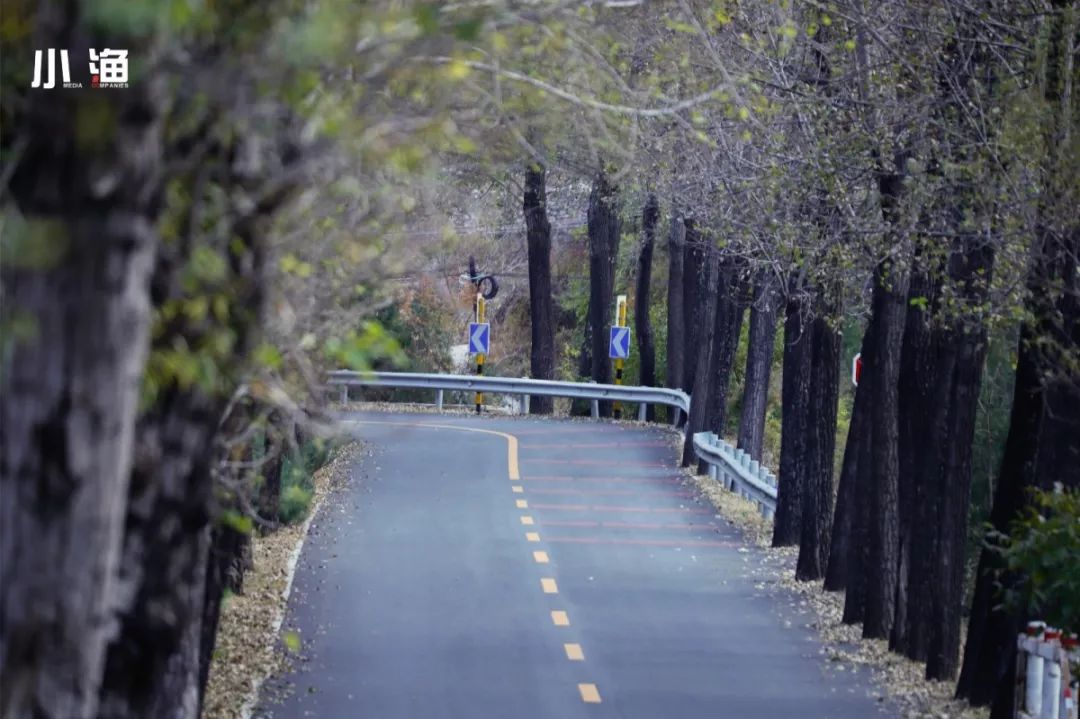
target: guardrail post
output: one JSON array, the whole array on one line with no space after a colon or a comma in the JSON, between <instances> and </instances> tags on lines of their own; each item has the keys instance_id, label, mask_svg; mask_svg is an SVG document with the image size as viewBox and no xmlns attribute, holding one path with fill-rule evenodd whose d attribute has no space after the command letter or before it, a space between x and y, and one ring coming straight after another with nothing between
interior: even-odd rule
<instances>
[{"instance_id":1,"label":"guardrail post","mask_svg":"<svg viewBox=\"0 0 1080 719\"><path fill-rule=\"evenodd\" d=\"M528 415L530 411L530 395L526 394L520 395L521 401L520 405L521 409L521 414Z\"/></svg>"},{"instance_id":2,"label":"guardrail post","mask_svg":"<svg viewBox=\"0 0 1080 719\"><path fill-rule=\"evenodd\" d=\"M599 419L599 400L595 399L591 399L591 419Z\"/></svg>"},{"instance_id":3,"label":"guardrail post","mask_svg":"<svg viewBox=\"0 0 1080 719\"><path fill-rule=\"evenodd\" d=\"M444 390L438 389L436 395L436 404L437 410L441 412L443 410L444 400Z\"/></svg>"},{"instance_id":4,"label":"guardrail post","mask_svg":"<svg viewBox=\"0 0 1080 719\"><path fill-rule=\"evenodd\" d=\"M341 404L347 404L348 400L348 384L342 384L341 389Z\"/></svg>"},{"instance_id":5,"label":"guardrail post","mask_svg":"<svg viewBox=\"0 0 1080 719\"><path fill-rule=\"evenodd\" d=\"M647 409L648 405L643 402L639 403L638 410L638 422L647 422Z\"/></svg>"},{"instance_id":6,"label":"guardrail post","mask_svg":"<svg viewBox=\"0 0 1080 719\"><path fill-rule=\"evenodd\" d=\"M1028 714L1037 717L1042 713L1044 661L1042 657L1033 652L1029 652L1024 655L1026 659L1025 676L1025 695L1024 706Z\"/></svg>"},{"instance_id":7,"label":"guardrail post","mask_svg":"<svg viewBox=\"0 0 1080 719\"><path fill-rule=\"evenodd\" d=\"M681 409L677 407L672 407L672 414L673 418L672 422L672 426L678 426L681 418Z\"/></svg>"},{"instance_id":8,"label":"guardrail post","mask_svg":"<svg viewBox=\"0 0 1080 719\"><path fill-rule=\"evenodd\" d=\"M1059 719L1060 710L1061 684L1062 675L1060 663L1056 661L1046 661L1045 666L1045 673L1043 681L1043 711L1042 716L1046 719Z\"/></svg>"}]
</instances>

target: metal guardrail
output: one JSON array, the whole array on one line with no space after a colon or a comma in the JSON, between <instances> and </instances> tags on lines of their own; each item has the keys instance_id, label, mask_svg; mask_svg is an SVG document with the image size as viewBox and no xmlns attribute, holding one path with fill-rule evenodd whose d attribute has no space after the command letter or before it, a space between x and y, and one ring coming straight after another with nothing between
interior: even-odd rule
<instances>
[{"instance_id":1,"label":"metal guardrail","mask_svg":"<svg viewBox=\"0 0 1080 719\"><path fill-rule=\"evenodd\" d=\"M736 448L712 432L700 432L693 435L693 444L696 456L708 464L710 477L719 481L728 489L751 501L757 503L763 517L772 518L776 511L777 485L775 476L766 468L744 451Z\"/></svg>"},{"instance_id":2,"label":"metal guardrail","mask_svg":"<svg viewBox=\"0 0 1080 719\"><path fill-rule=\"evenodd\" d=\"M520 396L521 413L528 413L528 396L548 396L590 400L594 419L599 417L599 401L619 401L639 404L638 419L644 422L648 405L664 405L675 409L673 424L678 424L681 413L689 413L690 397L680 390L651 387L543 380L523 378L487 377L480 375L463 375L387 372L362 372L340 370L329 373L328 384L341 386L341 402L347 402L349 386L428 389L436 391L436 406L442 410L445 391L479 392Z\"/></svg>"},{"instance_id":3,"label":"metal guardrail","mask_svg":"<svg viewBox=\"0 0 1080 719\"><path fill-rule=\"evenodd\" d=\"M1075 634L1064 637L1061 631L1046 626L1041 622L1030 622L1027 628L1027 633L1018 635L1016 665L1017 699L1013 716L1017 719L1076 719L1078 715L1076 696L1080 689L1080 678L1074 673L1080 664L1080 642Z\"/></svg>"}]
</instances>

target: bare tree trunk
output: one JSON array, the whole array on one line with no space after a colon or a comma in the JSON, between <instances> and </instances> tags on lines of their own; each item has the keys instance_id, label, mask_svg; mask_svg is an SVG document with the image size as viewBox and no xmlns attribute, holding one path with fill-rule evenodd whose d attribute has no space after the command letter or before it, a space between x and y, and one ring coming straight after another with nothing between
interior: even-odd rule
<instances>
[{"instance_id":1,"label":"bare tree trunk","mask_svg":"<svg viewBox=\"0 0 1080 719\"><path fill-rule=\"evenodd\" d=\"M942 398L949 409L940 442L941 464L937 507L938 521L934 524L937 534L934 571L931 582L927 677L934 680L953 679L959 669L960 629L972 470L971 466L978 398L987 344L986 327L972 327L966 319L959 319L938 343L952 355L951 361L941 363L950 367L948 394ZM953 259L963 265L964 282L976 282L989 274L990 264L989 249L982 253L969 245L964 255ZM983 292L968 287L964 293L980 302Z\"/></svg>"},{"instance_id":2,"label":"bare tree trunk","mask_svg":"<svg viewBox=\"0 0 1080 719\"><path fill-rule=\"evenodd\" d=\"M216 388L195 384L182 387L175 379L158 389L157 399L139 420L137 449L130 488L121 577L126 590L116 609L120 631L110 644L101 693L101 714L118 719L155 716L189 719L197 715L200 702L201 644L214 491L213 463L222 457L212 444L235 385ZM225 318L176 316L155 340L163 350L177 337L183 337L189 346L202 346L208 337L227 329L235 339L234 353L243 358L253 350L263 317L266 221L287 197L287 188L264 194L253 209L238 218L226 218L226 231L200 237L205 243L211 237L222 237L221 246L203 245L222 256L229 271L204 292L229 291L231 311ZM188 292L179 277L193 237L186 232L184 241L162 248L154 278L154 295L164 301ZM254 170L251 176L226 174L226 191L238 190L245 181L262 182ZM224 148L213 160L224 161L229 152ZM193 203L205 199L195 194Z\"/></svg>"},{"instance_id":3,"label":"bare tree trunk","mask_svg":"<svg viewBox=\"0 0 1080 719\"><path fill-rule=\"evenodd\" d=\"M782 423L781 450L772 546L791 546L799 543L801 532L805 482L810 469L808 465L808 436L812 430L811 421L810 389L813 358L813 340L808 309L800 287L793 287L786 304L782 390Z\"/></svg>"},{"instance_id":4,"label":"bare tree trunk","mask_svg":"<svg viewBox=\"0 0 1080 719\"><path fill-rule=\"evenodd\" d=\"M546 169L538 164L529 164L526 169L523 206L527 230L526 234L528 250L531 342L530 364L531 376L536 379L553 379L555 366L554 330L552 299L552 285L550 255L551 251L551 232L546 210ZM553 397L533 396L529 404L531 414L550 414L553 410Z\"/></svg>"},{"instance_id":5,"label":"bare tree trunk","mask_svg":"<svg viewBox=\"0 0 1080 719\"><path fill-rule=\"evenodd\" d=\"M811 428L808 439L808 474L803 487L803 498L799 552L796 569L796 579L802 581L815 581L824 577L829 551L830 530L833 516L834 486L833 480L839 388L841 335L837 328L840 314L838 303L839 289L834 294L821 300L810 331L813 343L809 398Z\"/></svg>"},{"instance_id":6,"label":"bare tree trunk","mask_svg":"<svg viewBox=\"0 0 1080 719\"><path fill-rule=\"evenodd\" d=\"M726 414L731 374L733 368L747 302L741 266L736 258L722 253L718 281L718 295L714 336L713 364L710 370L713 375L713 382L708 401L707 427L722 437L727 419ZM700 471L704 473L705 468L701 466Z\"/></svg>"},{"instance_id":7,"label":"bare tree trunk","mask_svg":"<svg viewBox=\"0 0 1080 719\"><path fill-rule=\"evenodd\" d=\"M281 476L285 445L277 448L264 464L261 471L262 481L258 498L258 511L263 521L272 527L278 524L280 517L280 506L282 485Z\"/></svg>"},{"instance_id":8,"label":"bare tree trunk","mask_svg":"<svg viewBox=\"0 0 1080 719\"><path fill-rule=\"evenodd\" d=\"M780 297L775 276L768 270L762 270L755 281L753 304L751 308L749 340L742 408L739 431L738 446L756 459L761 459L764 436L765 418Z\"/></svg>"},{"instance_id":9,"label":"bare tree trunk","mask_svg":"<svg viewBox=\"0 0 1080 719\"><path fill-rule=\"evenodd\" d=\"M117 124L108 137L86 137L83 125L91 97L79 91L28 92L13 113L8 140L23 150L10 156L9 200L25 224L5 222L5 246L0 285L5 332L14 318L33 329L7 347L0 375L0 717L93 717L108 641L114 628L109 614L123 588L117 585L140 380L147 356L150 309L148 286L155 251L162 154L161 124L162 89L156 80L144 80L115 95L110 111ZM46 2L36 9L37 47L65 47L74 34L94 42L79 23L75 4Z\"/></svg>"},{"instance_id":10,"label":"bare tree trunk","mask_svg":"<svg viewBox=\"0 0 1080 719\"><path fill-rule=\"evenodd\" d=\"M706 313L706 305L709 299L706 295L709 271L708 259L703 240L694 220L686 217L683 222L685 229L683 263L683 280L682 292L684 348L682 378L686 391L691 392L695 388L699 342L705 333L704 320Z\"/></svg>"},{"instance_id":11,"label":"bare tree trunk","mask_svg":"<svg viewBox=\"0 0 1080 719\"><path fill-rule=\"evenodd\" d=\"M683 454L681 463L684 468L696 459L693 447L693 434L704 431L707 417L708 403L713 377L708 370L712 362L712 354L714 347L715 314L717 306L719 262L716 256L708 256L706 269L707 275L701 319L704 332L699 338L694 353L696 357L695 383L692 396L696 399L691 404L684 440Z\"/></svg>"},{"instance_id":12,"label":"bare tree trunk","mask_svg":"<svg viewBox=\"0 0 1080 719\"><path fill-rule=\"evenodd\" d=\"M857 520L860 511L859 502L860 463L867 440L867 431L870 396L870 391L864 376L855 392L853 411L846 442L830 539L829 559L824 586L827 591L846 591L843 622L850 623L861 621L864 599L861 552L857 551L861 545L855 538L858 531ZM861 351L866 355L872 342L873 322L867 326L861 345Z\"/></svg>"},{"instance_id":13,"label":"bare tree trunk","mask_svg":"<svg viewBox=\"0 0 1080 719\"><path fill-rule=\"evenodd\" d=\"M589 323L591 327L591 352L592 360L591 377L598 383L609 384L612 378L611 363L608 358L608 329L614 314L614 281L620 234L619 221L616 208L616 189L602 171L596 177L589 200L588 215L588 224L590 267ZM604 400L600 404L601 416L610 416L612 403Z\"/></svg>"},{"instance_id":14,"label":"bare tree trunk","mask_svg":"<svg viewBox=\"0 0 1080 719\"><path fill-rule=\"evenodd\" d=\"M870 449L866 488L867 503L865 517L867 521L866 601L862 636L869 638L889 638L894 618L899 555L898 458L898 376L907 298L908 272L902 250L907 241L896 231L893 235L901 256L899 262L888 260L881 262L876 269L871 312L877 325L873 334L874 342L869 355L863 357L864 374L871 382L873 393L869 418ZM902 188L902 175L898 173L882 173L879 179L885 220L895 227L895 212Z\"/></svg>"},{"instance_id":15,"label":"bare tree trunk","mask_svg":"<svg viewBox=\"0 0 1080 719\"><path fill-rule=\"evenodd\" d=\"M904 390L899 397L899 462L901 482L899 488L900 530L900 552L895 623L890 639L890 648L920 662L926 659L926 634L930 588L927 584L933 562L932 533L928 531L934 510L930 505L927 485L936 457L931 444L937 431L933 419L940 403L935 396L935 354L931 337L930 318L936 307L939 283L933 279L941 267L922 267L928 260L920 239L912 275L901 355L899 386Z\"/></svg>"},{"instance_id":16,"label":"bare tree trunk","mask_svg":"<svg viewBox=\"0 0 1080 719\"><path fill-rule=\"evenodd\" d=\"M210 549L206 566L203 597L203 613L200 625L198 666L199 672L197 683L199 699L196 716L202 716L202 706L210 670L226 585L227 558L233 554L230 539L222 536L226 533L238 534L234 529L222 523L210 529Z\"/></svg>"},{"instance_id":17,"label":"bare tree trunk","mask_svg":"<svg viewBox=\"0 0 1080 719\"><path fill-rule=\"evenodd\" d=\"M637 264L634 315L635 332L638 346L640 371L639 382L642 386L656 386L655 347L650 318L650 302L652 259L654 248L656 230L659 218L659 207L655 194L649 193L642 212L642 241ZM653 421L655 416L655 407L651 405L647 409L646 421Z\"/></svg>"}]
</instances>

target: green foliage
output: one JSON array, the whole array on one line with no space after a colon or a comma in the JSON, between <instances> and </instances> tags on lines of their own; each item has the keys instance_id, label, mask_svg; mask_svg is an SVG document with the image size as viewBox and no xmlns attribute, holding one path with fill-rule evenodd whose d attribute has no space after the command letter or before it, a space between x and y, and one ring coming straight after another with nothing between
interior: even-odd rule
<instances>
[{"instance_id":1,"label":"green foliage","mask_svg":"<svg viewBox=\"0 0 1080 719\"><path fill-rule=\"evenodd\" d=\"M742 408L743 394L745 383L745 374L749 340L749 319L747 315L742 324L740 330L740 335L731 372L731 378L727 398L726 425L724 434L729 437L737 435Z\"/></svg>"},{"instance_id":2,"label":"green foliage","mask_svg":"<svg viewBox=\"0 0 1080 719\"><path fill-rule=\"evenodd\" d=\"M1042 620L1055 627L1074 632L1080 630L1080 519L1080 489L1063 489L1059 486L1052 491L1033 490L1032 503L1012 524L1008 535L992 534L990 538L991 547L999 552L1004 561L1006 572L1017 581L1004 580L1000 584L1002 603L1008 609L1022 613L1026 618Z\"/></svg>"},{"instance_id":3,"label":"green foliage","mask_svg":"<svg viewBox=\"0 0 1080 719\"><path fill-rule=\"evenodd\" d=\"M849 393L841 393L839 397L837 417L836 434L834 452L834 483L838 485L843 461L843 456L846 446L847 437L850 430L853 407L853 395ZM840 380L843 382L843 373Z\"/></svg>"},{"instance_id":4,"label":"green foliage","mask_svg":"<svg viewBox=\"0 0 1080 719\"><path fill-rule=\"evenodd\" d=\"M279 515L280 521L285 524L293 524L304 520L308 514L312 498L312 491L298 485L292 485L283 488L280 502Z\"/></svg>"},{"instance_id":5,"label":"green foliage","mask_svg":"<svg viewBox=\"0 0 1080 719\"><path fill-rule=\"evenodd\" d=\"M333 336L327 339L324 348L327 359L336 366L361 371L374 369L377 365L398 365L404 363L405 357L398 339L388 332L379 321L365 320L360 323L359 329L346 332L343 336Z\"/></svg>"},{"instance_id":6,"label":"green foliage","mask_svg":"<svg viewBox=\"0 0 1080 719\"><path fill-rule=\"evenodd\" d=\"M301 445L298 452L285 458L281 468L281 494L279 512L279 520L286 525L303 521L307 517L313 496L312 475L327 462L332 450L331 444L324 439L318 438Z\"/></svg>"},{"instance_id":7,"label":"green foliage","mask_svg":"<svg viewBox=\"0 0 1080 719\"><path fill-rule=\"evenodd\" d=\"M253 521L251 517L234 510L228 510L221 515L221 522L236 531L242 534L250 534L253 528Z\"/></svg>"}]
</instances>

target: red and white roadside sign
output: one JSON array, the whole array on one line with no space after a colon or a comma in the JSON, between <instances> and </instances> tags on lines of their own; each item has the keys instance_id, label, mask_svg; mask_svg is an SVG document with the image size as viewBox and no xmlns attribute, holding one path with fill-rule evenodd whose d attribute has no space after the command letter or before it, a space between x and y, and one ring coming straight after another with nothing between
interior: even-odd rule
<instances>
[{"instance_id":1,"label":"red and white roadside sign","mask_svg":"<svg viewBox=\"0 0 1080 719\"><path fill-rule=\"evenodd\" d=\"M854 357L852 363L852 379L853 385L858 386L861 374L862 364L861 353L857 353Z\"/></svg>"}]
</instances>

